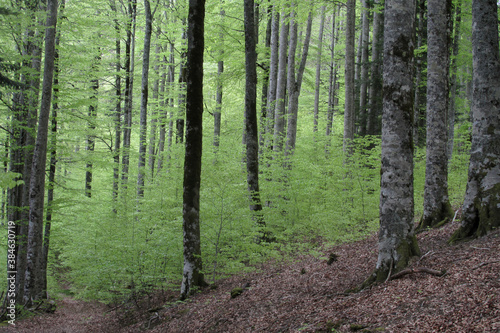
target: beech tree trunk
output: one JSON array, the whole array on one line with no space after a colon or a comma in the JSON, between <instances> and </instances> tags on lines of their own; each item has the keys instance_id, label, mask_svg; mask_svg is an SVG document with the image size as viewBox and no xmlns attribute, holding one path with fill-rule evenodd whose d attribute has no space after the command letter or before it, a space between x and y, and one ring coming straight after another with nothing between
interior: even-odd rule
<instances>
[{"instance_id":1,"label":"beech tree trunk","mask_svg":"<svg viewBox=\"0 0 500 333\"><path fill-rule=\"evenodd\" d=\"M244 0L244 7L245 45L245 67L246 71L245 104L246 159L247 171L247 182L250 195L250 211L254 214L253 218L256 220L258 227L265 227L265 223L261 212L262 206L260 198L259 179L259 158L258 127L256 101L257 97L257 77L256 64L257 60L256 47L255 25L254 0Z\"/></svg>"},{"instance_id":2,"label":"beech tree trunk","mask_svg":"<svg viewBox=\"0 0 500 333\"><path fill-rule=\"evenodd\" d=\"M57 0L48 0L48 5L47 10L48 14L46 26L45 39L45 52L44 71L41 102L36 142L34 151L30 185L29 199L29 222L27 256L27 262L25 274L24 297L24 302L27 306L31 306L33 300L38 300L46 297L42 286L43 280L41 276L42 272L42 259L43 225L45 189L45 169L47 154L48 128L49 116L52 97L52 90L54 69L55 51L55 41L57 17Z\"/></svg>"},{"instance_id":3,"label":"beech tree trunk","mask_svg":"<svg viewBox=\"0 0 500 333\"><path fill-rule=\"evenodd\" d=\"M203 86L204 31L205 7L205 0L189 0L189 7L187 37L188 41L186 69L187 86L186 95L186 127L184 177L183 190L183 225L184 237L183 241L184 251L184 265L181 292L181 298L184 299L194 292L197 288L202 287L206 284L202 270L200 230L200 187L202 144Z\"/></svg>"},{"instance_id":4,"label":"beech tree trunk","mask_svg":"<svg viewBox=\"0 0 500 333\"><path fill-rule=\"evenodd\" d=\"M413 79L412 72L414 48L414 20L415 0L386 0L385 4L384 61L384 83L382 131L382 152L380 210L379 251L376 269L364 284L365 285L378 281L385 281L390 272L397 273L406 267L411 257L420 253L414 232L413 152L412 129L413 95Z\"/></svg>"},{"instance_id":5,"label":"beech tree trunk","mask_svg":"<svg viewBox=\"0 0 500 333\"><path fill-rule=\"evenodd\" d=\"M346 15L346 36L345 65L345 99L344 122L344 152L349 155L351 143L354 138L355 99L354 97L355 87L355 82L354 78L355 66L354 46L355 42L355 0L347 0L346 4L347 8Z\"/></svg>"},{"instance_id":6,"label":"beech tree trunk","mask_svg":"<svg viewBox=\"0 0 500 333\"><path fill-rule=\"evenodd\" d=\"M137 187L137 197L140 198L144 196L144 180L146 172L145 168L146 162L146 148L147 122L148 102L149 84L148 86L149 76L150 48L152 29L152 15L149 0L144 0L145 12L146 18L143 57L143 62L141 84L141 97L140 120L140 128L138 168Z\"/></svg>"},{"instance_id":7,"label":"beech tree trunk","mask_svg":"<svg viewBox=\"0 0 500 333\"><path fill-rule=\"evenodd\" d=\"M448 82L449 66L449 41L448 26L451 13L451 0L428 0L428 23L427 28L428 38L427 73L427 142L426 171L424 195L424 209L422 218L418 228L434 227L453 217L453 213L448 196L448 188L447 129L447 115L449 96Z\"/></svg>"},{"instance_id":8,"label":"beech tree trunk","mask_svg":"<svg viewBox=\"0 0 500 333\"><path fill-rule=\"evenodd\" d=\"M321 72L322 62L322 51L323 37L325 17L325 6L321 6L321 14L319 30L318 43L318 51L317 56L318 58L316 66L315 94L314 109L313 128L313 132L317 132L318 130L319 103L320 95Z\"/></svg>"},{"instance_id":9,"label":"beech tree trunk","mask_svg":"<svg viewBox=\"0 0 500 333\"><path fill-rule=\"evenodd\" d=\"M381 68L382 62L383 32L383 25L384 21L383 10L379 8L380 4L380 0L375 0L374 3L373 26L372 49L371 76L371 82L369 90L369 94L366 130L368 135L375 135L380 133L380 126L381 128L380 118L382 110L382 100L381 96L382 92L382 75Z\"/></svg>"},{"instance_id":10,"label":"beech tree trunk","mask_svg":"<svg viewBox=\"0 0 500 333\"><path fill-rule=\"evenodd\" d=\"M271 34L271 43L269 73L269 82L267 102L266 121L266 128L267 138L265 142L266 149L267 148L273 149L270 137L273 135L274 127L274 121L276 105L277 84L279 57L279 35L280 29L279 25L280 19L280 15L276 8L273 5L273 12Z\"/></svg>"},{"instance_id":11,"label":"beech tree trunk","mask_svg":"<svg viewBox=\"0 0 500 333\"><path fill-rule=\"evenodd\" d=\"M460 227L451 238L451 243L468 237L478 237L498 228L500 224L500 166L498 162L500 158L500 129L499 109L500 101L500 63L498 29L497 0L473 0L472 6L473 84L472 117L473 115L472 142L467 187L462 212L462 221Z\"/></svg>"},{"instance_id":12,"label":"beech tree trunk","mask_svg":"<svg viewBox=\"0 0 500 333\"><path fill-rule=\"evenodd\" d=\"M369 37L370 33L369 16L369 7L368 0L363 0L362 27L361 56L360 85L359 108L359 136L365 136L367 131L367 94L369 81L369 77L368 77L370 65L368 60L369 58Z\"/></svg>"},{"instance_id":13,"label":"beech tree trunk","mask_svg":"<svg viewBox=\"0 0 500 333\"><path fill-rule=\"evenodd\" d=\"M289 30L289 15L283 13L281 16L281 25L279 39L279 48L278 67L275 110L274 131L274 139L273 150L280 153L283 149L285 130L285 107L287 74L287 54Z\"/></svg>"},{"instance_id":14,"label":"beech tree trunk","mask_svg":"<svg viewBox=\"0 0 500 333\"><path fill-rule=\"evenodd\" d=\"M422 133L422 123L425 118L423 107L426 103L426 97L423 92L425 88L421 86L423 71L426 61L426 52L418 54L416 58L415 78L414 101L414 105L413 138L415 146L420 147L425 138L425 133ZM427 33L425 21L426 21L426 15L427 9L426 4L426 0L417 0L417 14L418 18L417 39L417 49L420 49L425 43Z\"/></svg>"},{"instance_id":15,"label":"beech tree trunk","mask_svg":"<svg viewBox=\"0 0 500 333\"><path fill-rule=\"evenodd\" d=\"M124 108L123 131L122 171L122 186L125 191L127 187L130 158L130 147L132 119L133 95L134 62L135 46L136 8L137 4L136 0L128 0L128 9L129 21L127 25L127 32L125 68L126 73L125 82L125 97Z\"/></svg>"},{"instance_id":16,"label":"beech tree trunk","mask_svg":"<svg viewBox=\"0 0 500 333\"><path fill-rule=\"evenodd\" d=\"M459 50L459 44L461 32L461 0L458 0L455 5L454 35L453 39L452 52L452 59L450 65L451 76L450 77L450 97L448 109L448 141L447 154L448 160L452 160L451 159L453 155L454 137L455 116L456 112L455 108L455 103L457 92L457 58Z\"/></svg>"},{"instance_id":17,"label":"beech tree trunk","mask_svg":"<svg viewBox=\"0 0 500 333\"><path fill-rule=\"evenodd\" d=\"M223 59L224 55L224 33L221 31L219 34L219 57L218 61L216 95L216 107L214 113L214 136L213 145L216 149L216 153L220 143L221 119L222 102L223 94L223 80L222 76L224 71L224 63ZM225 11L222 9L220 12L221 18L223 19L225 15Z\"/></svg>"},{"instance_id":18,"label":"beech tree trunk","mask_svg":"<svg viewBox=\"0 0 500 333\"><path fill-rule=\"evenodd\" d=\"M99 82L98 78L91 79L91 84L92 94L90 98L90 103L88 111L88 123L87 144L86 149L87 153L87 157L85 177L85 195L90 198L92 194L92 184L93 172L92 174L93 164L92 157L95 147L95 131L97 118L98 96ZM97 75L97 70L98 62L101 58L100 54L100 50L98 48L98 56L95 57L94 62L91 67L92 75Z\"/></svg>"},{"instance_id":19,"label":"beech tree trunk","mask_svg":"<svg viewBox=\"0 0 500 333\"><path fill-rule=\"evenodd\" d=\"M117 200L119 188L120 168L121 133L121 119L122 115L121 106L122 99L121 84L121 47L120 24L117 17L114 20L115 34L116 32L115 41L115 49L116 55L115 72L115 111L114 122L115 128L114 147L113 158L114 162L113 173L113 199ZM116 2L112 0L110 4L111 9L115 15L117 15ZM116 209L114 209L115 213Z\"/></svg>"},{"instance_id":20,"label":"beech tree trunk","mask_svg":"<svg viewBox=\"0 0 500 333\"><path fill-rule=\"evenodd\" d=\"M285 156L292 155L295 148L297 129L297 122L299 99L303 76L305 69L308 53L312 27L312 13L309 12L307 23L306 32L301 58L297 73L295 71L295 57L297 42L297 22L294 23L295 27L290 29L290 45L288 57L288 108L287 131L287 138L285 148Z\"/></svg>"}]
</instances>

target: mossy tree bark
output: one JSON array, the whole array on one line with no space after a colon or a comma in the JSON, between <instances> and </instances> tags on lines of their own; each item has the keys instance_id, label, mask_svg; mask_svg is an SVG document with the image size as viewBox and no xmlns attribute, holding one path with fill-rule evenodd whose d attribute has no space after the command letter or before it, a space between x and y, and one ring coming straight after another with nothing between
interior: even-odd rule
<instances>
[{"instance_id":1,"label":"mossy tree bark","mask_svg":"<svg viewBox=\"0 0 500 333\"><path fill-rule=\"evenodd\" d=\"M463 206L463 217L460 227L451 238L449 242L454 242L465 238L482 236L500 226L500 120L499 116L500 106L500 61L498 31L497 2L493 0L474 0L472 6L473 29L472 33L473 55L473 86L472 109L473 121L471 153L466 193Z\"/></svg>"},{"instance_id":2,"label":"mossy tree bark","mask_svg":"<svg viewBox=\"0 0 500 333\"><path fill-rule=\"evenodd\" d=\"M414 44L414 20L415 0L387 0L385 4L384 67L382 137L382 154L381 177L379 251L377 264L374 273L365 281L364 285L385 280L391 273L395 273L406 267L411 257L420 254L414 231L413 154L412 129L413 95L413 87L412 72Z\"/></svg>"},{"instance_id":3,"label":"mossy tree bark","mask_svg":"<svg viewBox=\"0 0 500 333\"><path fill-rule=\"evenodd\" d=\"M200 228L200 190L202 146L203 86L204 33L205 7L205 0L189 0L189 7L187 35L188 42L186 68L186 126L183 195L183 227L184 265L181 292L181 299L185 299L198 288L206 285L202 271Z\"/></svg>"},{"instance_id":4,"label":"mossy tree bark","mask_svg":"<svg viewBox=\"0 0 500 333\"><path fill-rule=\"evenodd\" d=\"M426 143L427 147L424 198L424 209L422 218L417 229L436 227L453 217L453 212L449 201L448 190L447 125L447 114L449 98L448 77L450 35L448 28L451 17L451 0L428 0L428 19L427 23L428 41L427 78L427 130Z\"/></svg>"}]
</instances>

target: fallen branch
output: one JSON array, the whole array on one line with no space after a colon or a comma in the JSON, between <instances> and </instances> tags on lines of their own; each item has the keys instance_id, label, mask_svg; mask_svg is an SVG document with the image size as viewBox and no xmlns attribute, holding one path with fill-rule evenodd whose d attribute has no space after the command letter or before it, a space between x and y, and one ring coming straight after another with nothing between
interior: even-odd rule
<instances>
[{"instance_id":1,"label":"fallen branch","mask_svg":"<svg viewBox=\"0 0 500 333\"><path fill-rule=\"evenodd\" d=\"M446 270L442 270L440 271L424 267L419 267L415 268L411 268L405 269L393 275L392 275L390 280L393 280L401 277L407 275L415 273L426 273L435 276L443 276L446 272Z\"/></svg>"},{"instance_id":2,"label":"fallen branch","mask_svg":"<svg viewBox=\"0 0 500 333\"><path fill-rule=\"evenodd\" d=\"M496 263L500 262L500 260L496 260L494 261L484 262L472 268L472 270L474 270L486 265L494 263Z\"/></svg>"}]
</instances>

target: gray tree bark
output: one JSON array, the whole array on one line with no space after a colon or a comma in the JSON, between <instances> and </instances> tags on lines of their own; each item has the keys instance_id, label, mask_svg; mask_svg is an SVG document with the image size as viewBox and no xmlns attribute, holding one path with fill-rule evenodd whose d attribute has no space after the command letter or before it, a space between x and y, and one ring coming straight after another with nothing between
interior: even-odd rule
<instances>
[{"instance_id":1,"label":"gray tree bark","mask_svg":"<svg viewBox=\"0 0 500 333\"><path fill-rule=\"evenodd\" d=\"M321 14L319 30L318 43L318 48L316 69L315 92L314 109L313 128L313 132L318 132L318 123L320 92L321 75L322 59L322 53L323 37L325 17L325 11L326 7L323 5L321 8Z\"/></svg>"},{"instance_id":2,"label":"gray tree bark","mask_svg":"<svg viewBox=\"0 0 500 333\"><path fill-rule=\"evenodd\" d=\"M366 135L367 129L367 96L369 76L368 77L370 67L369 60L369 37L370 33L369 16L369 7L368 0L363 0L362 27L361 54L360 86L359 107L359 135L362 136Z\"/></svg>"},{"instance_id":3,"label":"gray tree bark","mask_svg":"<svg viewBox=\"0 0 500 333\"><path fill-rule=\"evenodd\" d=\"M286 69L287 67L287 54L289 30L289 15L285 13L281 13L281 26L279 38L279 48L278 67L277 82L276 95L274 129L274 141L273 150L280 153L283 149L285 130L285 108L287 73Z\"/></svg>"},{"instance_id":4,"label":"gray tree bark","mask_svg":"<svg viewBox=\"0 0 500 333\"><path fill-rule=\"evenodd\" d=\"M274 121L276 102L277 85L279 57L279 35L280 29L279 25L280 19L280 14L273 5L273 12L271 34L271 41L269 77L269 82L267 102L266 121L266 132L267 134L264 147L272 149L271 136L273 135L274 127Z\"/></svg>"},{"instance_id":5,"label":"gray tree bark","mask_svg":"<svg viewBox=\"0 0 500 333\"><path fill-rule=\"evenodd\" d=\"M347 5L346 16L346 32L345 69L345 100L344 123L344 152L349 155L351 143L354 138L355 99L354 97L355 83L354 77L355 67L354 47L355 41L355 0L347 0L346 5Z\"/></svg>"},{"instance_id":6,"label":"gray tree bark","mask_svg":"<svg viewBox=\"0 0 500 333\"><path fill-rule=\"evenodd\" d=\"M382 141L380 212L379 251L376 269L363 285L386 280L389 274L396 273L406 267L411 257L420 253L414 232L413 154L412 129L413 95L413 79L412 72L414 48L414 20L415 0L385 0L385 10L384 55Z\"/></svg>"},{"instance_id":7,"label":"gray tree bark","mask_svg":"<svg viewBox=\"0 0 500 333\"><path fill-rule=\"evenodd\" d=\"M472 115L473 115L472 142L467 187L462 212L462 221L460 227L451 238L451 242L470 237L478 237L484 235L500 226L500 133L500 120L499 116L500 108L500 63L498 29L497 2L493 0L474 0L472 4L473 86Z\"/></svg>"},{"instance_id":8,"label":"gray tree bark","mask_svg":"<svg viewBox=\"0 0 500 333\"><path fill-rule=\"evenodd\" d=\"M428 22L427 26L428 38L427 71L427 139L426 171L424 195L424 207L422 219L419 224L419 229L430 227L435 227L452 218L453 212L449 201L448 192L447 123L447 115L449 96L448 78L449 74L449 35L448 28L451 12L451 0L428 0Z\"/></svg>"},{"instance_id":9,"label":"gray tree bark","mask_svg":"<svg viewBox=\"0 0 500 333\"><path fill-rule=\"evenodd\" d=\"M43 226L45 187L45 168L47 156L48 128L49 117L52 98L52 93L55 53L55 42L58 4L57 0L49 0L47 10L48 15L46 24L45 41L45 51L44 70L41 101L36 142L33 157L33 161L31 174L29 198L29 221L27 255L27 262L25 274L24 297L23 301L27 306L31 306L33 300L38 300L46 297L43 290L42 265L43 250L42 246L43 240Z\"/></svg>"},{"instance_id":10,"label":"gray tree bark","mask_svg":"<svg viewBox=\"0 0 500 333\"><path fill-rule=\"evenodd\" d=\"M381 97L382 91L382 73L381 68L382 62L383 32L383 22L384 24L383 8L381 12L379 8L380 4L380 0L375 0L374 5L375 9L373 15L373 26L372 49L371 76L371 82L369 90L366 131L368 135L374 135L379 134L381 125L379 117L381 116L382 110L382 101Z\"/></svg>"},{"instance_id":11,"label":"gray tree bark","mask_svg":"<svg viewBox=\"0 0 500 333\"><path fill-rule=\"evenodd\" d=\"M140 117L139 150L138 166L137 187L137 197L140 198L144 196L144 187L146 171L145 169L146 161L146 148L147 144L146 140L147 132L147 111L148 113L149 73L150 51L151 45L152 23L152 15L149 0L144 0L145 12L146 19L143 56L143 60L141 84L141 98Z\"/></svg>"}]
</instances>

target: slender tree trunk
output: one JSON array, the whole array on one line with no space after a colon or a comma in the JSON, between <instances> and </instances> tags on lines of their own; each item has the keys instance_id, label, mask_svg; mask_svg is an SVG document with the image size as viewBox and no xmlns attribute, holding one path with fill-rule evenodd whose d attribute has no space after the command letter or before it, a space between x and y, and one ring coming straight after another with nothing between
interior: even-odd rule
<instances>
[{"instance_id":1,"label":"slender tree trunk","mask_svg":"<svg viewBox=\"0 0 500 333\"><path fill-rule=\"evenodd\" d=\"M346 25L346 40L345 63L345 100L344 123L344 150L349 156L351 143L354 138L354 129L355 103L354 92L355 86L354 73L355 69L354 56L355 30L355 0L347 0Z\"/></svg>"},{"instance_id":2,"label":"slender tree trunk","mask_svg":"<svg viewBox=\"0 0 500 333\"><path fill-rule=\"evenodd\" d=\"M125 94L123 128L123 138L122 161L122 183L123 191L127 189L128 176L129 172L130 156L131 133L132 119L133 95L133 88L135 49L136 10L137 4L136 0L128 0L128 7L129 21L127 25L126 57L125 64L126 77L125 80Z\"/></svg>"},{"instance_id":3,"label":"slender tree trunk","mask_svg":"<svg viewBox=\"0 0 500 333\"><path fill-rule=\"evenodd\" d=\"M369 95L367 121L367 135L375 135L379 133L381 124L379 118L382 112L382 101L381 97L382 91L382 74L381 70L382 58L381 59L383 42L383 8L379 10L380 0L375 0L375 10L373 16L373 27L372 50L371 75L371 83L369 91Z\"/></svg>"},{"instance_id":4,"label":"slender tree trunk","mask_svg":"<svg viewBox=\"0 0 500 333\"><path fill-rule=\"evenodd\" d=\"M421 124L424 116L422 108L426 103L426 96L422 93L423 87L421 87L422 75L422 70L426 62L426 53L421 53L416 56L416 61L414 99L414 111L413 132L414 142L416 146L420 147L425 137L425 133L421 133L422 126ZM417 49L420 49L424 44L427 32L426 27L426 14L427 10L426 5L426 0L417 0L418 29L417 30Z\"/></svg>"},{"instance_id":5,"label":"slender tree trunk","mask_svg":"<svg viewBox=\"0 0 500 333\"><path fill-rule=\"evenodd\" d=\"M314 109L313 128L313 132L317 132L318 130L319 103L320 95L321 72L322 62L322 51L323 37L325 17L325 8L324 4L321 8L321 14L319 30L318 43L318 52L317 56L318 58L316 66L315 94Z\"/></svg>"},{"instance_id":6,"label":"slender tree trunk","mask_svg":"<svg viewBox=\"0 0 500 333\"><path fill-rule=\"evenodd\" d=\"M146 19L143 56L142 78L141 83L141 97L140 120L139 156L138 161L137 193L137 198L142 198L144 195L144 185L146 158L146 147L147 123L148 101L149 85L148 87L149 75L150 47L152 30L152 15L149 0L144 0L145 12Z\"/></svg>"},{"instance_id":7,"label":"slender tree trunk","mask_svg":"<svg viewBox=\"0 0 500 333\"><path fill-rule=\"evenodd\" d=\"M306 32L301 59L297 73L295 76L295 57L297 38L297 24L293 30L291 29L289 54L288 59L289 66L288 75L288 91L289 93L288 108L287 139L285 149L285 156L292 154L295 148L297 129L297 121L299 97L308 54L312 27L312 13L309 12L307 23ZM296 42L291 42L293 38Z\"/></svg>"},{"instance_id":8,"label":"slender tree trunk","mask_svg":"<svg viewBox=\"0 0 500 333\"><path fill-rule=\"evenodd\" d=\"M42 260L41 276L42 282L42 290L47 290L47 271L48 259L50 240L51 226L53 211L54 192L57 157L57 125L59 89L59 53L58 49L60 42L60 31L57 31L55 43L54 66L53 95L52 107L50 148L49 179L47 194L47 204L46 219L43 239ZM62 0L60 6L59 15L63 15L65 4L65 0Z\"/></svg>"},{"instance_id":9,"label":"slender tree trunk","mask_svg":"<svg viewBox=\"0 0 500 333\"><path fill-rule=\"evenodd\" d=\"M274 130L274 122L276 102L278 72L279 56L279 27L280 15L276 8L273 5L273 11L271 39L271 47L269 71L269 85L267 101L266 122L266 127L267 139L265 144L266 148L272 149L271 136Z\"/></svg>"},{"instance_id":10,"label":"slender tree trunk","mask_svg":"<svg viewBox=\"0 0 500 333\"><path fill-rule=\"evenodd\" d=\"M256 65L257 59L256 48L255 27L254 0L244 0L245 48L246 87L245 92L245 115L246 149L247 181L250 197L250 210L254 215L258 227L265 227L265 224L262 213L262 206L260 198L259 179L259 158L258 127L256 102L257 96L257 76ZM265 238L265 232L261 239Z\"/></svg>"},{"instance_id":11,"label":"slender tree trunk","mask_svg":"<svg viewBox=\"0 0 500 333\"><path fill-rule=\"evenodd\" d=\"M183 196L184 266L180 298L184 299L194 292L198 287L206 286L202 269L200 230L200 205L199 207L202 146L203 81L204 34L205 0L189 0L189 9L187 37L188 41L186 68L187 87L186 94L186 133Z\"/></svg>"},{"instance_id":12,"label":"slender tree trunk","mask_svg":"<svg viewBox=\"0 0 500 333\"><path fill-rule=\"evenodd\" d=\"M264 70L264 74L262 79L261 110L261 116L260 121L261 127L260 132L259 145L261 149L261 153L263 148L267 146L265 142L266 142L266 137L269 132L267 131L268 127L267 128L268 117L267 113L268 109L268 101L270 78L270 55L272 33L273 17L273 5L269 2L267 9L267 23L265 39L265 43L264 62L263 66ZM256 17L257 22L259 17Z\"/></svg>"},{"instance_id":13,"label":"slender tree trunk","mask_svg":"<svg viewBox=\"0 0 500 333\"><path fill-rule=\"evenodd\" d=\"M223 59L224 55L224 33L221 31L219 35L219 55L217 76L216 99L216 107L214 113L214 139L213 144L217 151L220 143L221 119L222 102L223 92L223 81L222 77L224 70L224 63ZM225 15L224 10L220 10L221 20Z\"/></svg>"},{"instance_id":14,"label":"slender tree trunk","mask_svg":"<svg viewBox=\"0 0 500 333\"><path fill-rule=\"evenodd\" d=\"M43 217L45 182L45 169L46 159L49 115L51 103L55 53L55 38L57 18L57 0L48 0L48 13L45 36L45 52L44 73L42 91L42 95L36 142L33 156L32 173L32 177L30 183L30 202L27 257L27 263L25 275L24 298L24 303L30 306L33 300L37 300L45 297L42 284L41 271L42 265Z\"/></svg>"},{"instance_id":15,"label":"slender tree trunk","mask_svg":"<svg viewBox=\"0 0 500 333\"><path fill-rule=\"evenodd\" d=\"M456 110L455 109L455 103L457 92L457 58L459 50L459 44L461 32L461 0L458 0L455 5L455 16L454 33L452 49L452 57L450 67L451 74L450 81L450 98L448 110L448 137L447 154L448 160L452 160L451 159L453 155L454 137L454 131Z\"/></svg>"},{"instance_id":16,"label":"slender tree trunk","mask_svg":"<svg viewBox=\"0 0 500 333\"><path fill-rule=\"evenodd\" d=\"M179 71L179 84L180 92L178 98L178 104L179 110L178 115L176 121L176 143L183 143L184 137L184 123L186 103L186 94L185 92L187 80L186 75L186 51L181 54L181 59ZM185 31L182 36L183 43L185 43L188 37Z\"/></svg>"},{"instance_id":17,"label":"slender tree trunk","mask_svg":"<svg viewBox=\"0 0 500 333\"><path fill-rule=\"evenodd\" d=\"M338 67L337 62L335 58L335 46L337 43L338 36L341 24L337 23L336 17L339 11L339 6L336 6L332 15L332 31L330 63L329 86L328 104L325 135L328 137L330 136L332 130L336 98L337 94L337 73ZM326 153L328 153L330 142L329 139L327 142Z\"/></svg>"},{"instance_id":18,"label":"slender tree trunk","mask_svg":"<svg viewBox=\"0 0 500 333\"><path fill-rule=\"evenodd\" d=\"M412 131L413 93L413 77L412 72L414 48L414 20L415 0L386 0L385 4L384 61L384 106L382 124L382 154L381 177L380 212L379 253L375 272L364 282L365 286L376 281L385 281L391 273L396 273L406 267L411 257L420 253L414 232L413 153Z\"/></svg>"},{"instance_id":19,"label":"slender tree trunk","mask_svg":"<svg viewBox=\"0 0 500 333\"><path fill-rule=\"evenodd\" d=\"M117 200L119 188L120 168L121 133L121 103L122 99L121 84L121 47L120 24L116 17L114 20L115 34L116 32L115 41L116 58L115 71L115 94L116 98L115 105L115 111L114 122L115 128L114 149L113 158L114 162L113 173L113 200ZM110 5L114 15L117 15L115 0L111 0Z\"/></svg>"},{"instance_id":20,"label":"slender tree trunk","mask_svg":"<svg viewBox=\"0 0 500 333\"><path fill-rule=\"evenodd\" d=\"M370 32L369 17L369 7L368 0L363 0L362 27L361 59L360 84L359 109L359 132L360 136L365 136L367 133L367 102L368 80L369 69L370 65L368 60L369 58L369 36Z\"/></svg>"},{"instance_id":21,"label":"slender tree trunk","mask_svg":"<svg viewBox=\"0 0 500 333\"><path fill-rule=\"evenodd\" d=\"M449 73L448 69L449 63L449 42L448 23L451 18L451 0L428 0L428 50L427 73L427 135L426 176L424 194L424 207L423 216L418 229L437 226L444 221L451 219L453 214L448 195L448 185L447 133L447 115L449 95L448 83Z\"/></svg>"},{"instance_id":22,"label":"slender tree trunk","mask_svg":"<svg viewBox=\"0 0 500 333\"><path fill-rule=\"evenodd\" d=\"M153 102L153 107L151 111L150 132L148 152L148 168L152 179L155 174L156 165L155 161L157 158L157 137L160 108L159 103L160 75L159 71L160 65L160 54L161 48L160 44L157 44L155 50L154 80L152 96ZM158 29L157 36L161 35L160 29Z\"/></svg>"},{"instance_id":23,"label":"slender tree trunk","mask_svg":"<svg viewBox=\"0 0 500 333\"><path fill-rule=\"evenodd\" d=\"M500 227L500 167L498 162L500 158L499 148L500 144L500 120L499 116L500 94L500 58L499 49L497 0L474 0L472 4L473 88L472 110L473 120L471 152L466 192L462 212L462 221L460 227L451 238L451 242L470 237L479 237Z\"/></svg>"},{"instance_id":24,"label":"slender tree trunk","mask_svg":"<svg viewBox=\"0 0 500 333\"><path fill-rule=\"evenodd\" d=\"M92 97L91 95L90 99L90 103L88 111L88 123L87 146L86 145L87 157L85 179L85 195L90 198L92 194L93 162L92 160L95 147L95 133L97 117L98 97L99 81L97 77L91 80ZM95 61L92 65L92 74L97 76L97 67L101 57L100 53L100 49L98 49L99 55L95 57Z\"/></svg>"},{"instance_id":25,"label":"slender tree trunk","mask_svg":"<svg viewBox=\"0 0 500 333\"><path fill-rule=\"evenodd\" d=\"M274 141L273 148L275 152L281 152L283 149L283 144L285 132L285 109L286 87L287 52L289 29L289 15L283 13L281 16L281 26L279 38L279 46L278 69L277 82L276 97L275 110L274 133Z\"/></svg>"}]
</instances>

